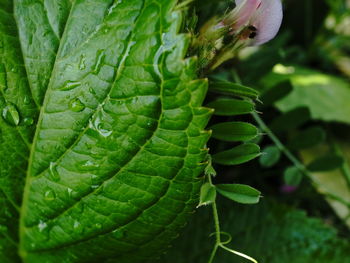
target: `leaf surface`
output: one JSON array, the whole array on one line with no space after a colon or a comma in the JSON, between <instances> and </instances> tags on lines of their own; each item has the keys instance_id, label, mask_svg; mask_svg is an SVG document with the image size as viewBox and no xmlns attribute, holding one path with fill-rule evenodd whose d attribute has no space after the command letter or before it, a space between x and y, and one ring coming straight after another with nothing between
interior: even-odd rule
<instances>
[{"instance_id":1,"label":"leaf surface","mask_svg":"<svg viewBox=\"0 0 350 263\"><path fill-rule=\"evenodd\" d=\"M213 110L201 107L207 88L206 80L196 80L196 59L185 58L190 37L178 33L182 19L180 12L173 11L177 1L155 0L102 1L92 0L70 1L66 0L44 1L14 0L0 0L1 10L7 17L1 16L0 80L2 90L8 87L9 93L2 93L0 104L2 110L0 152L6 158L1 161L1 187L3 198L17 214L16 221L20 216L19 241L15 239L14 246L18 246L23 262L143 262L161 252L185 224L187 216L197 203L200 181L197 177L204 169L203 161L207 153L204 147L210 133L203 130ZM14 247L7 258L18 257ZM21 201L25 179L22 208L18 211ZM12 234L17 237L18 228L14 227ZM0 241L6 238L0 228Z\"/></svg>"}]
</instances>

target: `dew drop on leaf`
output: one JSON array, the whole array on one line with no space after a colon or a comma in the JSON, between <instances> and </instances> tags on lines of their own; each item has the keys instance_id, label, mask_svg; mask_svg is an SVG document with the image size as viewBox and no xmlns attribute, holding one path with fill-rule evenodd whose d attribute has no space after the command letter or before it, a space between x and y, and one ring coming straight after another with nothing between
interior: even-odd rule
<instances>
[{"instance_id":1,"label":"dew drop on leaf","mask_svg":"<svg viewBox=\"0 0 350 263\"><path fill-rule=\"evenodd\" d=\"M75 221L74 223L74 227L73 225L74 229L76 229L80 227L80 223L77 221Z\"/></svg>"},{"instance_id":2,"label":"dew drop on leaf","mask_svg":"<svg viewBox=\"0 0 350 263\"><path fill-rule=\"evenodd\" d=\"M84 230L83 227L80 222L76 220L77 221L74 221L73 227L75 232L79 234L81 234L83 231Z\"/></svg>"},{"instance_id":3,"label":"dew drop on leaf","mask_svg":"<svg viewBox=\"0 0 350 263\"><path fill-rule=\"evenodd\" d=\"M54 191L51 189L47 189L44 194L44 199L48 201L52 201L56 199L56 195Z\"/></svg>"},{"instance_id":4,"label":"dew drop on leaf","mask_svg":"<svg viewBox=\"0 0 350 263\"><path fill-rule=\"evenodd\" d=\"M69 188L67 189L68 197L72 198L73 194L73 189Z\"/></svg>"},{"instance_id":5,"label":"dew drop on leaf","mask_svg":"<svg viewBox=\"0 0 350 263\"><path fill-rule=\"evenodd\" d=\"M96 62L94 66L93 67L93 74L98 74L100 71L104 60L105 54L104 55L104 50L98 50L96 56Z\"/></svg>"},{"instance_id":6,"label":"dew drop on leaf","mask_svg":"<svg viewBox=\"0 0 350 263\"><path fill-rule=\"evenodd\" d=\"M23 100L23 103L26 105L30 104L30 100L31 101L29 96L25 96Z\"/></svg>"},{"instance_id":7,"label":"dew drop on leaf","mask_svg":"<svg viewBox=\"0 0 350 263\"><path fill-rule=\"evenodd\" d=\"M85 61L85 56L83 53L80 58L79 64L79 68L80 70L84 70L86 68Z\"/></svg>"},{"instance_id":8,"label":"dew drop on leaf","mask_svg":"<svg viewBox=\"0 0 350 263\"><path fill-rule=\"evenodd\" d=\"M29 126L33 124L34 122L33 118L27 117L23 119L23 123L25 126Z\"/></svg>"},{"instance_id":9,"label":"dew drop on leaf","mask_svg":"<svg viewBox=\"0 0 350 263\"><path fill-rule=\"evenodd\" d=\"M76 99L71 100L69 104L69 108L73 111L76 112L80 112L84 110L85 109L85 105L82 103L80 99L76 98Z\"/></svg>"},{"instance_id":10,"label":"dew drop on leaf","mask_svg":"<svg viewBox=\"0 0 350 263\"><path fill-rule=\"evenodd\" d=\"M94 170L98 168L99 166L99 165L90 160L86 161L82 161L84 162L80 163L79 167L80 165L81 170L85 171L86 170Z\"/></svg>"},{"instance_id":11,"label":"dew drop on leaf","mask_svg":"<svg viewBox=\"0 0 350 263\"><path fill-rule=\"evenodd\" d=\"M111 126L108 124L100 123L97 128L99 133L104 137L107 137L111 135L112 133Z\"/></svg>"},{"instance_id":12,"label":"dew drop on leaf","mask_svg":"<svg viewBox=\"0 0 350 263\"><path fill-rule=\"evenodd\" d=\"M120 239L124 237L125 235L125 230L122 230L118 229L112 232L114 237L117 239Z\"/></svg>"},{"instance_id":13,"label":"dew drop on leaf","mask_svg":"<svg viewBox=\"0 0 350 263\"><path fill-rule=\"evenodd\" d=\"M94 95L96 95L96 93L94 89L90 87L89 90L90 93Z\"/></svg>"},{"instance_id":14,"label":"dew drop on leaf","mask_svg":"<svg viewBox=\"0 0 350 263\"><path fill-rule=\"evenodd\" d=\"M96 223L95 226L97 229L101 229L102 228L102 224L98 223Z\"/></svg>"},{"instance_id":15,"label":"dew drop on leaf","mask_svg":"<svg viewBox=\"0 0 350 263\"><path fill-rule=\"evenodd\" d=\"M47 223L43 222L44 221L39 221L38 227L39 231L39 232L43 232L47 227L48 226Z\"/></svg>"},{"instance_id":16,"label":"dew drop on leaf","mask_svg":"<svg viewBox=\"0 0 350 263\"><path fill-rule=\"evenodd\" d=\"M60 90L65 91L71 90L81 85L81 83L80 82L72 81L67 81L61 89L60 87Z\"/></svg>"},{"instance_id":17,"label":"dew drop on leaf","mask_svg":"<svg viewBox=\"0 0 350 263\"><path fill-rule=\"evenodd\" d=\"M15 105L11 104L8 104L4 109L3 107L2 116L5 121L6 122L11 125L16 126L19 124L20 118L18 111Z\"/></svg>"},{"instance_id":18,"label":"dew drop on leaf","mask_svg":"<svg viewBox=\"0 0 350 263\"><path fill-rule=\"evenodd\" d=\"M101 119L98 115L95 120L90 120L89 127L94 130L95 130L101 135L104 137L108 137L113 133L111 125L107 123L102 123Z\"/></svg>"},{"instance_id":19,"label":"dew drop on leaf","mask_svg":"<svg viewBox=\"0 0 350 263\"><path fill-rule=\"evenodd\" d=\"M52 181L56 181L56 182L60 180L60 176L57 170L57 167L55 163L53 162L51 162L50 165L49 169L51 177L54 180Z\"/></svg>"}]
</instances>

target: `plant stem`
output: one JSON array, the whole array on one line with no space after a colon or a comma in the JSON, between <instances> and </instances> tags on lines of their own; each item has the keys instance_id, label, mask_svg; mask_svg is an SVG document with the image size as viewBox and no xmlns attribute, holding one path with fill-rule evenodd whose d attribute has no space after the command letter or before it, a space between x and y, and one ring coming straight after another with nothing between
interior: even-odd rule
<instances>
[{"instance_id":1,"label":"plant stem","mask_svg":"<svg viewBox=\"0 0 350 263\"><path fill-rule=\"evenodd\" d=\"M258 263L256 260L249 256L242 253L229 248L224 245L228 243L231 241L231 237L228 233L229 238L228 241L222 242L221 239L221 234L223 234L220 229L220 224L217 207L215 200L211 205L212 205L213 216L214 220L215 232L215 244L211 253L208 263L212 263L216 255L218 248L221 248L229 252L249 260L254 263ZM212 185L213 185L211 176L209 174L208 178L208 182Z\"/></svg>"},{"instance_id":2,"label":"plant stem","mask_svg":"<svg viewBox=\"0 0 350 263\"><path fill-rule=\"evenodd\" d=\"M262 130L264 132L265 132L274 143L297 168L306 176L311 179L312 182L317 189L324 195L329 198L337 201L347 206L348 207L350 207L350 204L346 201L340 197L331 193L321 190L322 188L322 184L318 182L315 178L310 175L310 173L304 165L290 152L278 138L268 127L258 114L254 112L252 115L259 126ZM349 172L349 177L350 175L350 170Z\"/></svg>"},{"instance_id":3,"label":"plant stem","mask_svg":"<svg viewBox=\"0 0 350 263\"><path fill-rule=\"evenodd\" d=\"M291 162L302 172L307 176L309 176L309 173L304 165L290 152L278 138L270 129L260 117L257 112L253 112L252 115L255 120L264 133L265 132L274 143L280 150L280 151L284 153Z\"/></svg>"},{"instance_id":4,"label":"plant stem","mask_svg":"<svg viewBox=\"0 0 350 263\"><path fill-rule=\"evenodd\" d=\"M216 202L214 201L211 206L212 206L212 210L213 214L215 231L215 244L209 259L208 263L212 263L215 257L217 250L221 243L221 239L220 232L221 234L220 228L220 224L219 219ZM213 185L212 182L211 176L208 176L208 180L211 185Z\"/></svg>"}]
</instances>

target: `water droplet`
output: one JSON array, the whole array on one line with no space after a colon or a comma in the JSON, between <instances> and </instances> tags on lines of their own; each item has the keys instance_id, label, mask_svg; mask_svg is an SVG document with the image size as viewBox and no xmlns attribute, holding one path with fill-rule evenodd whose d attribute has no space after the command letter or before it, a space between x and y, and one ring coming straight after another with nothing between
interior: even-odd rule
<instances>
[{"instance_id":1,"label":"water droplet","mask_svg":"<svg viewBox=\"0 0 350 263\"><path fill-rule=\"evenodd\" d=\"M112 134L112 130L111 127L108 123L100 123L97 128L99 133L104 137L107 137L111 135Z\"/></svg>"},{"instance_id":2,"label":"water droplet","mask_svg":"<svg viewBox=\"0 0 350 263\"><path fill-rule=\"evenodd\" d=\"M56 199L56 195L54 191L51 189L49 189L45 191L44 195L44 199L48 201L52 201Z\"/></svg>"},{"instance_id":3,"label":"water droplet","mask_svg":"<svg viewBox=\"0 0 350 263\"><path fill-rule=\"evenodd\" d=\"M80 223L79 221L75 221L74 224L74 226L72 226L76 229L79 228L81 224Z\"/></svg>"},{"instance_id":4,"label":"water droplet","mask_svg":"<svg viewBox=\"0 0 350 263\"><path fill-rule=\"evenodd\" d=\"M125 230L120 229L116 229L118 230L115 230L112 232L114 237L117 239L120 239L124 237L125 235Z\"/></svg>"},{"instance_id":5,"label":"water droplet","mask_svg":"<svg viewBox=\"0 0 350 263\"><path fill-rule=\"evenodd\" d=\"M78 98L71 100L69 104L69 108L73 111L76 112L80 112L84 110L85 109L85 105L83 104L79 98Z\"/></svg>"},{"instance_id":6,"label":"water droplet","mask_svg":"<svg viewBox=\"0 0 350 263\"><path fill-rule=\"evenodd\" d=\"M65 91L71 90L81 85L81 82L71 81L67 81L61 89L60 87L60 90Z\"/></svg>"},{"instance_id":7,"label":"water droplet","mask_svg":"<svg viewBox=\"0 0 350 263\"><path fill-rule=\"evenodd\" d=\"M97 229L101 229L102 228L102 224L98 223L96 223L95 226Z\"/></svg>"},{"instance_id":8,"label":"water droplet","mask_svg":"<svg viewBox=\"0 0 350 263\"><path fill-rule=\"evenodd\" d=\"M31 100L29 96L25 96L23 100L23 103L26 105L30 104Z\"/></svg>"},{"instance_id":9,"label":"water droplet","mask_svg":"<svg viewBox=\"0 0 350 263\"><path fill-rule=\"evenodd\" d=\"M54 180L52 181L56 181L56 182L60 180L60 176L57 170L57 166L56 163L52 162L51 161L49 169L51 177Z\"/></svg>"},{"instance_id":10,"label":"water droplet","mask_svg":"<svg viewBox=\"0 0 350 263\"><path fill-rule=\"evenodd\" d=\"M90 160L86 161L85 161L81 163L80 164L81 169L84 171L89 170L87 171L91 170L94 170L100 167L99 166L99 165Z\"/></svg>"},{"instance_id":11,"label":"water droplet","mask_svg":"<svg viewBox=\"0 0 350 263\"><path fill-rule=\"evenodd\" d=\"M69 188L68 187L67 192L69 197L72 198L73 194L73 189Z\"/></svg>"},{"instance_id":12,"label":"water droplet","mask_svg":"<svg viewBox=\"0 0 350 263\"><path fill-rule=\"evenodd\" d=\"M96 95L96 93L94 89L90 87L89 90L90 93L94 95Z\"/></svg>"},{"instance_id":13,"label":"water droplet","mask_svg":"<svg viewBox=\"0 0 350 263\"><path fill-rule=\"evenodd\" d=\"M7 123L11 125L17 126L19 124L20 118L20 117L15 105L11 104L8 104L3 110L2 112L2 116Z\"/></svg>"},{"instance_id":14,"label":"water droplet","mask_svg":"<svg viewBox=\"0 0 350 263\"><path fill-rule=\"evenodd\" d=\"M105 55L104 50L98 50L97 54L96 55L96 64L94 66L93 70L93 74L98 74L100 72L104 59Z\"/></svg>"},{"instance_id":15,"label":"water droplet","mask_svg":"<svg viewBox=\"0 0 350 263\"><path fill-rule=\"evenodd\" d=\"M47 227L48 226L47 223L44 222L40 220L38 226L39 232L43 232Z\"/></svg>"},{"instance_id":16,"label":"water droplet","mask_svg":"<svg viewBox=\"0 0 350 263\"><path fill-rule=\"evenodd\" d=\"M25 126L29 126L33 124L34 122L33 118L27 117L23 119L23 123Z\"/></svg>"},{"instance_id":17,"label":"water droplet","mask_svg":"<svg viewBox=\"0 0 350 263\"><path fill-rule=\"evenodd\" d=\"M98 185L100 182L99 177L96 175L91 175L91 185Z\"/></svg>"},{"instance_id":18,"label":"water droplet","mask_svg":"<svg viewBox=\"0 0 350 263\"><path fill-rule=\"evenodd\" d=\"M104 137L108 137L113 133L111 125L107 123L103 123L102 124L101 119L98 115L94 121L90 120L89 126L90 128L95 130L101 135Z\"/></svg>"},{"instance_id":19,"label":"water droplet","mask_svg":"<svg viewBox=\"0 0 350 263\"><path fill-rule=\"evenodd\" d=\"M92 190L96 190L95 189L99 188L100 185L92 185L90 186Z\"/></svg>"},{"instance_id":20,"label":"water droplet","mask_svg":"<svg viewBox=\"0 0 350 263\"><path fill-rule=\"evenodd\" d=\"M82 70L84 70L86 68L85 61L85 56L83 53L80 57L79 65L79 69Z\"/></svg>"},{"instance_id":21,"label":"water droplet","mask_svg":"<svg viewBox=\"0 0 350 263\"><path fill-rule=\"evenodd\" d=\"M81 234L83 231L83 227L79 221L75 220L73 226L75 232L79 234Z\"/></svg>"}]
</instances>

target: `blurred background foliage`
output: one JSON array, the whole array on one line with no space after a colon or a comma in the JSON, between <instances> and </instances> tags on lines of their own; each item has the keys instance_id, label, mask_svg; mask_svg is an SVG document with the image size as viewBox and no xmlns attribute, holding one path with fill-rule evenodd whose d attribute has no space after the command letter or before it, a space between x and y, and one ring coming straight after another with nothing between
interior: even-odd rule
<instances>
[{"instance_id":1,"label":"blurred background foliage","mask_svg":"<svg viewBox=\"0 0 350 263\"><path fill-rule=\"evenodd\" d=\"M250 206L238 205L225 201L219 196L217 200L223 229L232 235L231 247L254 257L261 263L287 262L300 263L350 263L350 237L350 40L350 0L284 0L284 20L279 34L274 40L260 47L249 47L241 51L236 58L224 64L209 76L212 81L228 81L242 84L255 89L260 92L259 101L255 105L258 118L252 114L240 116L216 116L211 120L210 126L225 122L249 122L257 126L259 131L253 139L249 138L249 143L258 143L262 150L262 156L252 161L232 167L222 165L214 160L214 167L217 172L214 183L242 183L250 185L261 191L264 197L259 204ZM198 263L207 262L213 238L209 236L214 230L211 215L211 210L207 207L200 207L194 216L192 221L169 253L162 258L160 262L194 262ZM194 2L194 7L188 14L198 14L198 27L216 14L222 14L235 6L232 0L199 0ZM226 135L222 127L213 126L219 131L207 145L214 154L232 147L233 143L223 139ZM215 261L219 263L244 262L248 261L221 251ZM218 106L212 101L229 99L210 91L207 100L210 106ZM230 111L226 108L219 110Z\"/></svg>"}]
</instances>

